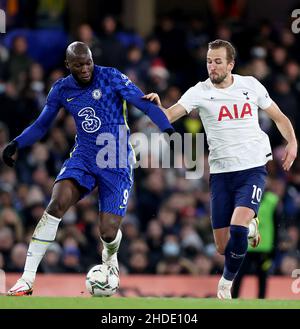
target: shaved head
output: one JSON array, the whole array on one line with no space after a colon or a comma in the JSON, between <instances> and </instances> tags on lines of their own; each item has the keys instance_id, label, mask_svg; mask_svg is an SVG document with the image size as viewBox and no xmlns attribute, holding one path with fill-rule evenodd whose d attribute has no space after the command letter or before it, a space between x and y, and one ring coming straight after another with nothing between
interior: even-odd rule
<instances>
[{"instance_id":1,"label":"shaved head","mask_svg":"<svg viewBox=\"0 0 300 329\"><path fill-rule=\"evenodd\" d=\"M85 43L76 41L72 43L67 47L66 52L66 59L65 63L67 68L68 68L75 79L81 84L85 84L90 83L93 75L94 65L91 51Z\"/></svg>"},{"instance_id":2,"label":"shaved head","mask_svg":"<svg viewBox=\"0 0 300 329\"><path fill-rule=\"evenodd\" d=\"M66 59L67 61L71 60L75 57L81 57L89 55L92 57L92 55L91 51L88 46L84 43L83 42L75 41L68 46L66 50Z\"/></svg>"}]
</instances>

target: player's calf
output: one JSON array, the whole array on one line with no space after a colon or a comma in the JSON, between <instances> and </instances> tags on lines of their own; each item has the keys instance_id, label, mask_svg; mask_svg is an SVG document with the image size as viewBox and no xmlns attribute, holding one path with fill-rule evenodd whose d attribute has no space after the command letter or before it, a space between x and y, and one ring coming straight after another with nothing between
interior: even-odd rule
<instances>
[{"instance_id":1,"label":"player's calf","mask_svg":"<svg viewBox=\"0 0 300 329\"><path fill-rule=\"evenodd\" d=\"M217 297L221 299L231 299L231 289L232 283L242 263L247 251L248 243L248 228L244 226L238 225L230 225L230 238L226 247L225 254L225 263L223 275L221 279L218 284Z\"/></svg>"}]
</instances>

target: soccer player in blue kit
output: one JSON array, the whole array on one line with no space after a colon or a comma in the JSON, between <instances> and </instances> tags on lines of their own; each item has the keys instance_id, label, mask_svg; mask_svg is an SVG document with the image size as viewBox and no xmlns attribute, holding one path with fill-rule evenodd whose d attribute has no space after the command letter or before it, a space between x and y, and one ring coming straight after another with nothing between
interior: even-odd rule
<instances>
[{"instance_id":1,"label":"soccer player in blue kit","mask_svg":"<svg viewBox=\"0 0 300 329\"><path fill-rule=\"evenodd\" d=\"M133 184L132 171L132 162L133 152L128 141L129 134L124 107L124 101L131 103L148 115L155 124L164 132L169 134L174 131L166 116L161 109L149 101L142 98L143 94L127 77L114 68L94 65L91 52L87 45L81 42L73 42L67 47L65 63L71 74L65 78L58 80L53 86L48 95L46 105L37 120L6 146L3 152L3 161L10 166L14 165L14 156L18 149L31 145L44 136L61 108L64 107L73 117L76 123L77 133L75 144L69 158L65 162L55 182L51 199L33 234L28 251L23 275L12 288L8 291L8 295L19 296L32 294L37 268L49 245L54 241L59 224L66 211L97 186L99 190L100 237L103 244L102 262L118 270L117 254L122 236L119 227L126 210L129 193ZM127 152L126 163L120 166L121 159L117 158L115 168L103 168L99 165L97 155L101 147L98 139L101 134L109 134L116 137L116 154ZM119 136L119 126L127 127L124 136ZM125 149L121 150L120 140L125 141Z\"/></svg>"}]
</instances>

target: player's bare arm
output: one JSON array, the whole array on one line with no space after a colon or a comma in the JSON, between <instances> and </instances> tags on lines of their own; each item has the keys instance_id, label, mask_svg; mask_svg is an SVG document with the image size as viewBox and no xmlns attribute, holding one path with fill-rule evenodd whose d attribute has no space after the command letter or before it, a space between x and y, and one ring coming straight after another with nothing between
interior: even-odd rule
<instances>
[{"instance_id":1,"label":"player's bare arm","mask_svg":"<svg viewBox=\"0 0 300 329\"><path fill-rule=\"evenodd\" d=\"M143 96L144 99L147 99L159 106L164 112L171 124L187 114L186 109L181 105L177 103L167 109L162 106L160 98L158 94L156 93L150 93L148 94Z\"/></svg>"},{"instance_id":2,"label":"player's bare arm","mask_svg":"<svg viewBox=\"0 0 300 329\"><path fill-rule=\"evenodd\" d=\"M282 159L283 163L282 165L284 170L288 171L292 165L297 155L297 142L294 130L290 121L282 112L274 101L269 108L265 109L265 111L268 115L275 123L278 129L287 142L284 156Z\"/></svg>"}]
</instances>

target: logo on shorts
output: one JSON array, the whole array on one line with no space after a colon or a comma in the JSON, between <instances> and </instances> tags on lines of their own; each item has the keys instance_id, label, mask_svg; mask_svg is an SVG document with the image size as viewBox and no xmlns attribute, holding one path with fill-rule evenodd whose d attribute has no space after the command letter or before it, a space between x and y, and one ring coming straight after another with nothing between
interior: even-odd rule
<instances>
[{"instance_id":1,"label":"logo on shorts","mask_svg":"<svg viewBox=\"0 0 300 329\"><path fill-rule=\"evenodd\" d=\"M92 92L92 96L95 100L99 100L101 98L102 94L101 90L100 89L96 89Z\"/></svg>"}]
</instances>

